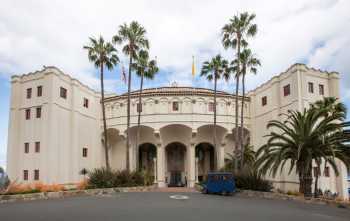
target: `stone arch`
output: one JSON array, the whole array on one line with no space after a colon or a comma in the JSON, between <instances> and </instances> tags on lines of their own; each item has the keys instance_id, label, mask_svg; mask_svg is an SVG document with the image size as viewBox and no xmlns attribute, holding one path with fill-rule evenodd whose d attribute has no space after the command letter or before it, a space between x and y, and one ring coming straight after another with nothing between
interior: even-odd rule
<instances>
[{"instance_id":1,"label":"stone arch","mask_svg":"<svg viewBox=\"0 0 350 221\"><path fill-rule=\"evenodd\" d=\"M196 143L199 143L204 142L212 144L214 147L214 125L212 124L204 124L206 125L202 125L197 128ZM216 142L217 146L215 147L217 152L218 147L222 145L221 144L228 130L225 128L219 125L216 125Z\"/></svg>"},{"instance_id":2,"label":"stone arch","mask_svg":"<svg viewBox=\"0 0 350 221\"><path fill-rule=\"evenodd\" d=\"M192 129L190 126L183 124L168 124L166 125L165 125L159 129L160 133L160 137L164 146L168 145L169 143L176 142L181 142L185 144L185 146L189 146L192 135Z\"/></svg>"},{"instance_id":3,"label":"stone arch","mask_svg":"<svg viewBox=\"0 0 350 221\"><path fill-rule=\"evenodd\" d=\"M212 144L205 142L201 142L203 143L199 143L195 146L196 168L196 181L200 182L206 180L206 175L207 177L208 172L215 170L217 167L217 155L214 147Z\"/></svg>"},{"instance_id":4,"label":"stone arch","mask_svg":"<svg viewBox=\"0 0 350 221\"><path fill-rule=\"evenodd\" d=\"M238 131L239 135L239 139L241 138L241 134L243 131L244 136L243 137L244 141L243 139L243 144L245 145L250 143L250 131L245 127L244 126L242 131L241 128L242 127L238 127L239 133ZM235 134L237 129L235 128L233 130L232 128L232 133L235 137Z\"/></svg>"},{"instance_id":5,"label":"stone arch","mask_svg":"<svg viewBox=\"0 0 350 221\"><path fill-rule=\"evenodd\" d=\"M154 178L156 174L156 170L155 167L156 165L157 149L155 144L146 142L147 143L143 143L138 146L138 159L137 168L139 171L143 171L147 173Z\"/></svg>"}]
</instances>

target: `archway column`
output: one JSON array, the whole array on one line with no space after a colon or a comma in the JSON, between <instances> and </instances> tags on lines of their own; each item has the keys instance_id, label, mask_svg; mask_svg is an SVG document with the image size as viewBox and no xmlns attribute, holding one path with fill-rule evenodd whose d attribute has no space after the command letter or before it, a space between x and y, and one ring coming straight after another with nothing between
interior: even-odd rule
<instances>
[{"instance_id":1,"label":"archway column","mask_svg":"<svg viewBox=\"0 0 350 221\"><path fill-rule=\"evenodd\" d=\"M225 149L226 143L221 143L221 144L218 151L218 157L217 166L218 168L217 167L218 170L224 167L225 165Z\"/></svg>"},{"instance_id":2,"label":"archway column","mask_svg":"<svg viewBox=\"0 0 350 221\"><path fill-rule=\"evenodd\" d=\"M188 174L188 187L193 187L195 186L196 178L196 166L195 149L195 143L191 143L188 149L188 159L189 164L188 169L189 169Z\"/></svg>"},{"instance_id":3,"label":"archway column","mask_svg":"<svg viewBox=\"0 0 350 221\"><path fill-rule=\"evenodd\" d=\"M158 187L165 187L165 170L164 172L165 166L165 148L160 144L162 143L158 143L157 146L157 179Z\"/></svg>"}]
</instances>

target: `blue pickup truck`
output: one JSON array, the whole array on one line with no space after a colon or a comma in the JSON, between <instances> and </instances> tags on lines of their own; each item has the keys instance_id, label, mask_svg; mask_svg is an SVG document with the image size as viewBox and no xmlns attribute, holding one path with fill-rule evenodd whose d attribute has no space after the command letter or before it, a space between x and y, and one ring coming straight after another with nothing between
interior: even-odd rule
<instances>
[{"instance_id":1,"label":"blue pickup truck","mask_svg":"<svg viewBox=\"0 0 350 221\"><path fill-rule=\"evenodd\" d=\"M203 186L202 192L207 194L211 193L216 194L228 195L232 195L236 190L235 182L232 173L224 172L209 172L207 178L208 176L207 182L204 183Z\"/></svg>"}]
</instances>

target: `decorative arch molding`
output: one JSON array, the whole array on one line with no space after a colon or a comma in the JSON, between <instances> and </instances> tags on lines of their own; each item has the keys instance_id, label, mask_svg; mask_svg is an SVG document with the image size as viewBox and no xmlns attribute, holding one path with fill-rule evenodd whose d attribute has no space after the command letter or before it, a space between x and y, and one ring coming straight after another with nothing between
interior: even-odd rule
<instances>
[{"instance_id":1,"label":"decorative arch molding","mask_svg":"<svg viewBox=\"0 0 350 221\"><path fill-rule=\"evenodd\" d=\"M170 124L162 126L159 130L160 134L160 138L164 147L170 143L175 142L179 142L185 144L185 146L190 145L191 137L192 139L192 129L189 125L181 124Z\"/></svg>"}]
</instances>

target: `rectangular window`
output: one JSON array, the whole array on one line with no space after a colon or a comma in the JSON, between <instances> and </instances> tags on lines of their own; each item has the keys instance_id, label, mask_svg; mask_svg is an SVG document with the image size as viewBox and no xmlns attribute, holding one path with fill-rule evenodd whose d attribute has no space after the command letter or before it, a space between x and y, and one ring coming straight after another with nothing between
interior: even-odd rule
<instances>
[{"instance_id":1,"label":"rectangular window","mask_svg":"<svg viewBox=\"0 0 350 221\"><path fill-rule=\"evenodd\" d=\"M35 170L34 171L34 180L37 180L35 181L39 180L40 176L39 175L39 170L37 169Z\"/></svg>"},{"instance_id":2,"label":"rectangular window","mask_svg":"<svg viewBox=\"0 0 350 221\"><path fill-rule=\"evenodd\" d=\"M60 97L66 99L67 97L67 89L66 89L62 87L60 87Z\"/></svg>"},{"instance_id":3,"label":"rectangular window","mask_svg":"<svg viewBox=\"0 0 350 221\"><path fill-rule=\"evenodd\" d=\"M37 97L41 97L42 95L42 89L43 87L42 86L38 86L37 89Z\"/></svg>"},{"instance_id":4,"label":"rectangular window","mask_svg":"<svg viewBox=\"0 0 350 221\"><path fill-rule=\"evenodd\" d=\"M319 93L320 95L324 95L324 85L320 84L319 85Z\"/></svg>"},{"instance_id":5,"label":"rectangular window","mask_svg":"<svg viewBox=\"0 0 350 221\"><path fill-rule=\"evenodd\" d=\"M319 167L315 167L313 168L314 172L314 176L317 177L315 176L320 176L321 175L320 168Z\"/></svg>"},{"instance_id":6,"label":"rectangular window","mask_svg":"<svg viewBox=\"0 0 350 221\"><path fill-rule=\"evenodd\" d=\"M35 142L35 151L36 153L40 153L40 142Z\"/></svg>"},{"instance_id":7,"label":"rectangular window","mask_svg":"<svg viewBox=\"0 0 350 221\"><path fill-rule=\"evenodd\" d=\"M324 170L324 176L326 177L330 177L330 173L329 168L327 165Z\"/></svg>"},{"instance_id":8,"label":"rectangular window","mask_svg":"<svg viewBox=\"0 0 350 221\"><path fill-rule=\"evenodd\" d=\"M214 102L209 102L209 104L208 108L209 112L214 112Z\"/></svg>"},{"instance_id":9,"label":"rectangular window","mask_svg":"<svg viewBox=\"0 0 350 221\"><path fill-rule=\"evenodd\" d=\"M82 153L83 157L87 157L88 153L88 149L87 148L83 148Z\"/></svg>"},{"instance_id":10,"label":"rectangular window","mask_svg":"<svg viewBox=\"0 0 350 221\"><path fill-rule=\"evenodd\" d=\"M30 109L26 109L25 112L25 116L26 120L29 120L30 118L30 114L31 116L30 111Z\"/></svg>"},{"instance_id":11,"label":"rectangular window","mask_svg":"<svg viewBox=\"0 0 350 221\"><path fill-rule=\"evenodd\" d=\"M265 96L263 97L262 98L262 106L268 105L267 104L267 97Z\"/></svg>"},{"instance_id":12,"label":"rectangular window","mask_svg":"<svg viewBox=\"0 0 350 221\"><path fill-rule=\"evenodd\" d=\"M41 107L37 107L36 110L36 118L41 118Z\"/></svg>"},{"instance_id":13,"label":"rectangular window","mask_svg":"<svg viewBox=\"0 0 350 221\"><path fill-rule=\"evenodd\" d=\"M313 83L312 82L308 82L308 92L310 93L314 93Z\"/></svg>"},{"instance_id":14,"label":"rectangular window","mask_svg":"<svg viewBox=\"0 0 350 221\"><path fill-rule=\"evenodd\" d=\"M85 108L88 108L89 104L89 100L86 98L84 98L83 105Z\"/></svg>"},{"instance_id":15,"label":"rectangular window","mask_svg":"<svg viewBox=\"0 0 350 221\"><path fill-rule=\"evenodd\" d=\"M29 153L29 143L24 143L24 153Z\"/></svg>"},{"instance_id":16,"label":"rectangular window","mask_svg":"<svg viewBox=\"0 0 350 221\"><path fill-rule=\"evenodd\" d=\"M32 88L27 88L27 94L26 95L27 99L30 99L32 94Z\"/></svg>"},{"instance_id":17,"label":"rectangular window","mask_svg":"<svg viewBox=\"0 0 350 221\"><path fill-rule=\"evenodd\" d=\"M28 170L23 170L23 180L27 181L28 179Z\"/></svg>"},{"instance_id":18,"label":"rectangular window","mask_svg":"<svg viewBox=\"0 0 350 221\"><path fill-rule=\"evenodd\" d=\"M283 90L284 96L286 96L290 95L290 84L289 84L285 86L284 85Z\"/></svg>"},{"instance_id":19,"label":"rectangular window","mask_svg":"<svg viewBox=\"0 0 350 221\"><path fill-rule=\"evenodd\" d=\"M140 112L142 112L142 103L137 103L137 110L138 114Z\"/></svg>"},{"instance_id":20,"label":"rectangular window","mask_svg":"<svg viewBox=\"0 0 350 221\"><path fill-rule=\"evenodd\" d=\"M172 110L174 111L178 111L179 109L179 103L177 102L173 102L172 105Z\"/></svg>"}]
</instances>

